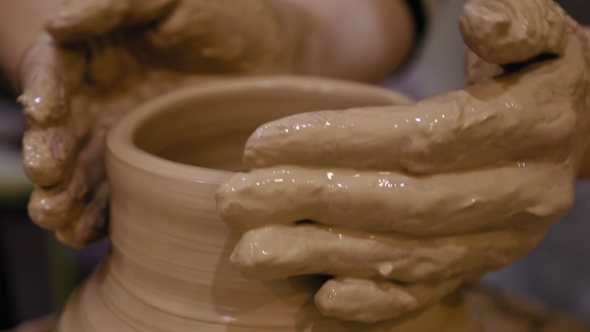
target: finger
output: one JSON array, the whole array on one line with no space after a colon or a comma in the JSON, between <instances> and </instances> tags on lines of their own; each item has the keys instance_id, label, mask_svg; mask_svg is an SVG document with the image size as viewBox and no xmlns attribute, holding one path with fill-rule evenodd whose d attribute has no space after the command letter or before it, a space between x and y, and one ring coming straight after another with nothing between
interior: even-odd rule
<instances>
[{"instance_id":1,"label":"finger","mask_svg":"<svg viewBox=\"0 0 590 332\"><path fill-rule=\"evenodd\" d=\"M36 186L30 198L28 206L28 212L30 217L35 224L45 229L54 230L63 227L79 215L83 208L87 193L86 187L79 185L79 181L74 179L66 190L56 189L58 188L45 189L42 187Z\"/></svg>"},{"instance_id":2,"label":"finger","mask_svg":"<svg viewBox=\"0 0 590 332\"><path fill-rule=\"evenodd\" d=\"M71 92L76 89L84 77L86 61L84 52L76 49L67 49L56 46L52 37L42 32L24 56L20 68L22 80L21 82L23 93L18 99L23 105L24 111L34 126L49 126L64 120L68 115L69 108L68 100L71 96Z\"/></svg>"},{"instance_id":3,"label":"finger","mask_svg":"<svg viewBox=\"0 0 590 332\"><path fill-rule=\"evenodd\" d=\"M272 225L246 232L236 246L230 258L232 264L246 277L259 280L281 279L298 275L323 274L372 279L384 279L405 282L420 282L445 278L474 270L488 271L503 267L520 258L539 243L547 231L547 227L541 226L524 230L505 230L437 238L411 238L397 235L378 233L374 235L370 233L306 225L294 227Z\"/></svg>"},{"instance_id":4,"label":"finger","mask_svg":"<svg viewBox=\"0 0 590 332\"><path fill-rule=\"evenodd\" d=\"M412 311L429 306L437 302L442 298L456 290L462 282L462 277L456 277L437 282L409 284L401 285L386 281L345 278L338 278L327 281L315 295L315 303L319 311L324 315L346 320L370 323L382 320L391 319Z\"/></svg>"},{"instance_id":5,"label":"finger","mask_svg":"<svg viewBox=\"0 0 590 332\"><path fill-rule=\"evenodd\" d=\"M305 113L281 119L262 126L248 139L243 160L252 169L284 164L343 167L361 169L398 170L421 174L459 170L520 160L537 159L564 160L568 155L564 147L570 145L575 128L577 115L572 106L572 91L580 90L584 64L582 46L578 38L571 38L566 55L561 58L529 66L517 74L504 76L482 85L429 98L410 106L394 106Z\"/></svg>"},{"instance_id":6,"label":"finger","mask_svg":"<svg viewBox=\"0 0 590 332\"><path fill-rule=\"evenodd\" d=\"M495 64L507 64L527 61L543 53L556 54L563 54L571 30L569 19L561 7L551 0L505 1L471 0L464 5L460 20L460 26L464 41L472 51L487 62Z\"/></svg>"},{"instance_id":7,"label":"finger","mask_svg":"<svg viewBox=\"0 0 590 332\"><path fill-rule=\"evenodd\" d=\"M105 174L103 158L105 132L99 132L94 134L92 138L85 146L78 156L67 183L65 182L57 186L49 188L37 187L31 196L28 208L30 217L35 223L44 228L53 230L61 228L77 220L85 207L93 198L94 192L103 182L105 178Z\"/></svg>"},{"instance_id":8,"label":"finger","mask_svg":"<svg viewBox=\"0 0 590 332\"><path fill-rule=\"evenodd\" d=\"M147 23L162 17L168 13L178 2L177 0L70 0L59 8L58 10L48 22L47 29L54 37L62 43L72 43L85 41L90 38L100 36L108 33L119 27L124 27Z\"/></svg>"},{"instance_id":9,"label":"finger","mask_svg":"<svg viewBox=\"0 0 590 332\"><path fill-rule=\"evenodd\" d=\"M222 219L235 229L248 230L272 224L290 224L303 220L312 220L321 224L346 228L376 231L392 231L413 235L441 235L514 225L530 222L553 221L560 217L570 208L573 198L572 170L568 165L538 164L519 164L523 167L507 167L421 177L415 177L389 172L365 172L343 169L311 169L289 166L255 170L249 173L239 173L228 180L217 190L217 209Z\"/></svg>"},{"instance_id":10,"label":"finger","mask_svg":"<svg viewBox=\"0 0 590 332\"><path fill-rule=\"evenodd\" d=\"M95 191L93 198L85 207L78 219L57 230L56 235L59 241L62 243L75 248L83 248L107 235L107 226L108 212L107 208L108 202L108 185L106 181Z\"/></svg>"},{"instance_id":11,"label":"finger","mask_svg":"<svg viewBox=\"0 0 590 332\"><path fill-rule=\"evenodd\" d=\"M41 186L53 186L64 180L65 176L75 159L78 147L78 137L74 133L77 129L72 124L70 110L71 96L73 91L81 84L85 63L84 55L74 50L63 49L55 46L51 37L42 33L25 56L21 68L23 78L22 83L23 92L19 99L24 107L24 112L28 119L28 131L24 134L23 145L23 165L30 180Z\"/></svg>"},{"instance_id":12,"label":"finger","mask_svg":"<svg viewBox=\"0 0 590 332\"><path fill-rule=\"evenodd\" d=\"M33 182L41 186L51 186L56 184L63 180L68 167L74 157L76 145L75 140L68 129L62 126L43 129L31 129L25 132L23 139L23 165L28 178Z\"/></svg>"},{"instance_id":13,"label":"finger","mask_svg":"<svg viewBox=\"0 0 590 332\"><path fill-rule=\"evenodd\" d=\"M106 96L113 93L113 87L116 86L123 88L129 88L129 84L135 84L139 75L146 75L140 68L141 65L125 46L119 44L108 38L97 38L92 41L91 59L88 61L86 81L92 89L91 94Z\"/></svg>"}]
</instances>

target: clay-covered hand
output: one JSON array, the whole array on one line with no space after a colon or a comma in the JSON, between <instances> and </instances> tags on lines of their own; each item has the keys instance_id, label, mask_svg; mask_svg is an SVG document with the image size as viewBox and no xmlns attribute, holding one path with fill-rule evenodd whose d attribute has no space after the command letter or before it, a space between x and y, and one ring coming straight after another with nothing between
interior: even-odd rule
<instances>
[{"instance_id":1,"label":"clay-covered hand","mask_svg":"<svg viewBox=\"0 0 590 332\"><path fill-rule=\"evenodd\" d=\"M429 98L412 105L315 112L296 115L263 125L250 137L243 158L252 171L235 175L218 189L218 212L231 227L246 231L231 257L232 262L247 278L270 279L306 274L323 274L333 276L316 294L315 301L321 313L343 319L370 322L392 318L435 303L464 283L477 281L484 272L502 267L520 258L539 243L551 224L570 208L573 198L573 185L588 147L589 119L589 44L585 31L550 0L493 1L473 0L466 4L461 21L463 36L472 51L468 68L476 83L464 89Z\"/></svg>"},{"instance_id":2,"label":"clay-covered hand","mask_svg":"<svg viewBox=\"0 0 590 332\"><path fill-rule=\"evenodd\" d=\"M108 192L103 161L105 135L120 116L138 104L184 85L214 78L216 74L235 75L262 73L290 73L296 61L279 26L275 11L262 0L250 1L162 0L71 0L63 5L49 21L45 30L24 57L22 65L23 94L19 99L24 105L29 127L24 138L24 165L27 175L37 185L29 203L29 214L39 226L56 231L61 242L77 247L83 246L103 236L106 230Z\"/></svg>"}]
</instances>

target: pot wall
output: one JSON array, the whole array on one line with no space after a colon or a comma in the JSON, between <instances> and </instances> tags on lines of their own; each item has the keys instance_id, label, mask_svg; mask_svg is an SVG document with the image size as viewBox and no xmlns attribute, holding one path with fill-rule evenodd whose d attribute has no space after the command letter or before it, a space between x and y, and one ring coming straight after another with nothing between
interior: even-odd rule
<instances>
[{"instance_id":1,"label":"pot wall","mask_svg":"<svg viewBox=\"0 0 590 332\"><path fill-rule=\"evenodd\" d=\"M344 322L323 317L314 307L313 296L323 281L317 277L301 277L269 282L245 280L229 263L229 257L240 235L232 231L217 215L214 196L218 185L233 174L227 170L241 170L241 155L246 139L260 124L298 112L375 105L410 103L410 99L391 91L362 85L321 79L287 78L267 79L241 79L193 87L158 99L130 113L109 134L106 161L111 193L110 237L112 246L108 259L71 298L61 318L58 330L62 332L107 331L259 331L264 328L270 331L397 331L406 319L371 325ZM450 310L437 306L427 314L430 318L417 324L439 324L448 319Z\"/></svg>"}]
</instances>

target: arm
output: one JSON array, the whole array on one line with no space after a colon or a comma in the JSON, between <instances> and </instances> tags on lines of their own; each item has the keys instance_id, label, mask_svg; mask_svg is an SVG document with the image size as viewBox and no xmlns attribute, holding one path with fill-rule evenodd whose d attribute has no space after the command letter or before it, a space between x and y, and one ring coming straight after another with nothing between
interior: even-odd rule
<instances>
[{"instance_id":1,"label":"arm","mask_svg":"<svg viewBox=\"0 0 590 332\"><path fill-rule=\"evenodd\" d=\"M405 0L370 0L366 1L350 0L273 0L283 8L290 8L289 13L299 13L307 23L307 27L298 27L306 35L303 56L303 72L308 74L371 82L375 82L385 78L399 67L410 53L416 34L411 11Z\"/></svg>"}]
</instances>

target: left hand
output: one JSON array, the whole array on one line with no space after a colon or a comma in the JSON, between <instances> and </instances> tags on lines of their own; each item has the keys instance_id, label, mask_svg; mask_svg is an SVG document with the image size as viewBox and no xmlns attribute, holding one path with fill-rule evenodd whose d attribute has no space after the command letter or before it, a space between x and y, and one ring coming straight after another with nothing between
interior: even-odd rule
<instances>
[{"instance_id":1,"label":"left hand","mask_svg":"<svg viewBox=\"0 0 590 332\"><path fill-rule=\"evenodd\" d=\"M590 142L589 43L585 30L570 18L551 0L506 1L472 0L466 6L461 19L463 36L471 50L468 77L477 85L424 100L414 105L378 107L299 114L261 126L247 143L244 160L253 171L234 176L218 190L218 212L233 228L246 231L231 257L232 263L248 278L273 279L305 274L323 274L335 276L316 293L315 303L323 314L343 319L370 322L392 318L435 303L464 283L477 281L485 272L503 267L520 258L539 243L552 223L564 215L573 202L573 185ZM556 55L547 59L539 56L547 53ZM484 66L495 70L481 72ZM484 73L501 74L493 78Z\"/></svg>"},{"instance_id":2,"label":"left hand","mask_svg":"<svg viewBox=\"0 0 590 332\"><path fill-rule=\"evenodd\" d=\"M109 190L103 161L107 135L111 127L125 114L136 106L175 89L212 80L245 75L291 73L299 66L299 58L293 50L299 43L299 37L284 34L277 12L269 1L148 0L71 0L64 3L47 23L46 31L40 34L22 60L22 81L23 93L19 99L27 116L28 127L23 140L23 164L28 177L36 185L29 203L29 215L38 226L54 231L61 242L74 247L83 247L105 236L108 229L108 206Z\"/></svg>"}]
</instances>

